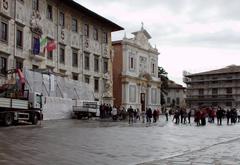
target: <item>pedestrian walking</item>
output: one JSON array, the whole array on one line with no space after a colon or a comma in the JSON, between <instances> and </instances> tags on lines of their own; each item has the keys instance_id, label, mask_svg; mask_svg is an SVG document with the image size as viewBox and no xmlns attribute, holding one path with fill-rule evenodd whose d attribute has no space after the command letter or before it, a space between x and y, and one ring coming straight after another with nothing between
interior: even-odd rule
<instances>
[{"instance_id":1,"label":"pedestrian walking","mask_svg":"<svg viewBox=\"0 0 240 165\"><path fill-rule=\"evenodd\" d=\"M231 112L231 123L235 124L237 120L237 113L235 108L232 108L230 112Z\"/></svg>"},{"instance_id":2,"label":"pedestrian walking","mask_svg":"<svg viewBox=\"0 0 240 165\"><path fill-rule=\"evenodd\" d=\"M222 119L224 115L224 110L223 109L219 107L216 113L217 117L217 123L218 125L222 125Z\"/></svg>"},{"instance_id":3,"label":"pedestrian walking","mask_svg":"<svg viewBox=\"0 0 240 165\"><path fill-rule=\"evenodd\" d=\"M177 110L176 110L173 117L173 122L175 118L175 124L179 124L180 120L179 116L180 118L180 112Z\"/></svg>"},{"instance_id":4,"label":"pedestrian walking","mask_svg":"<svg viewBox=\"0 0 240 165\"><path fill-rule=\"evenodd\" d=\"M201 112L201 125L204 126L206 125L206 118L207 114L206 109L202 109Z\"/></svg>"},{"instance_id":5,"label":"pedestrian walking","mask_svg":"<svg viewBox=\"0 0 240 165\"><path fill-rule=\"evenodd\" d=\"M213 123L215 123L215 118L216 114L214 108L212 108L210 114L212 124Z\"/></svg>"},{"instance_id":6,"label":"pedestrian walking","mask_svg":"<svg viewBox=\"0 0 240 165\"><path fill-rule=\"evenodd\" d=\"M169 113L168 109L166 109L165 112L166 121L168 121L168 117Z\"/></svg>"},{"instance_id":7,"label":"pedestrian walking","mask_svg":"<svg viewBox=\"0 0 240 165\"><path fill-rule=\"evenodd\" d=\"M134 116L133 112L134 114L132 106L130 106L127 111L128 111L129 119L129 124L132 123L133 123L133 114Z\"/></svg>"},{"instance_id":8,"label":"pedestrian walking","mask_svg":"<svg viewBox=\"0 0 240 165\"><path fill-rule=\"evenodd\" d=\"M137 107L136 112L137 112L136 116L136 120L139 120L140 122L140 111Z\"/></svg>"},{"instance_id":9,"label":"pedestrian walking","mask_svg":"<svg viewBox=\"0 0 240 165\"><path fill-rule=\"evenodd\" d=\"M183 123L183 122L184 114L183 116L184 113L182 108L181 107L180 112L181 123Z\"/></svg>"},{"instance_id":10,"label":"pedestrian walking","mask_svg":"<svg viewBox=\"0 0 240 165\"><path fill-rule=\"evenodd\" d=\"M188 122L190 125L191 121L191 109L187 109Z\"/></svg>"},{"instance_id":11,"label":"pedestrian walking","mask_svg":"<svg viewBox=\"0 0 240 165\"><path fill-rule=\"evenodd\" d=\"M237 109L237 113L238 123L240 122L240 109Z\"/></svg>"},{"instance_id":12,"label":"pedestrian walking","mask_svg":"<svg viewBox=\"0 0 240 165\"><path fill-rule=\"evenodd\" d=\"M197 124L198 127L200 124L201 112L202 111L198 110L195 112L195 119L194 120Z\"/></svg>"},{"instance_id":13,"label":"pedestrian walking","mask_svg":"<svg viewBox=\"0 0 240 165\"><path fill-rule=\"evenodd\" d=\"M151 123L152 113L152 112L151 108L148 108L147 113L147 123Z\"/></svg>"},{"instance_id":14,"label":"pedestrian walking","mask_svg":"<svg viewBox=\"0 0 240 165\"><path fill-rule=\"evenodd\" d=\"M111 112L111 114L113 121L115 121L119 118L118 117L117 109L114 105Z\"/></svg>"},{"instance_id":15,"label":"pedestrian walking","mask_svg":"<svg viewBox=\"0 0 240 165\"><path fill-rule=\"evenodd\" d=\"M229 124L231 116L231 112L228 110L227 109L226 115L227 121L227 125L231 124L230 123Z\"/></svg>"},{"instance_id":16,"label":"pedestrian walking","mask_svg":"<svg viewBox=\"0 0 240 165\"><path fill-rule=\"evenodd\" d=\"M142 109L141 115L142 119L142 123L145 123L146 112L143 110Z\"/></svg>"},{"instance_id":17,"label":"pedestrian walking","mask_svg":"<svg viewBox=\"0 0 240 165\"><path fill-rule=\"evenodd\" d=\"M186 109L183 109L183 113L182 111L183 115L182 113L183 117L183 124L186 124L187 123L186 118L187 120L187 114Z\"/></svg>"},{"instance_id":18,"label":"pedestrian walking","mask_svg":"<svg viewBox=\"0 0 240 165\"><path fill-rule=\"evenodd\" d=\"M156 123L157 121L157 112L156 108L153 112L153 122Z\"/></svg>"},{"instance_id":19,"label":"pedestrian walking","mask_svg":"<svg viewBox=\"0 0 240 165\"><path fill-rule=\"evenodd\" d=\"M134 121L136 124L137 118L137 113L136 109L133 110Z\"/></svg>"}]
</instances>

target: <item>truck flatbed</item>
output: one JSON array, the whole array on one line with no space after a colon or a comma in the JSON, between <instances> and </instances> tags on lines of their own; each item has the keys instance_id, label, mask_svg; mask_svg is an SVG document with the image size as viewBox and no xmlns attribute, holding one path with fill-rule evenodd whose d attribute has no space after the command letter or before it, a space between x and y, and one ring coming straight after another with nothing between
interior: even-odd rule
<instances>
[{"instance_id":1,"label":"truck flatbed","mask_svg":"<svg viewBox=\"0 0 240 165\"><path fill-rule=\"evenodd\" d=\"M17 99L5 98L0 98L0 110L1 108L14 109L20 109L27 110L28 108L28 101L26 100Z\"/></svg>"}]
</instances>

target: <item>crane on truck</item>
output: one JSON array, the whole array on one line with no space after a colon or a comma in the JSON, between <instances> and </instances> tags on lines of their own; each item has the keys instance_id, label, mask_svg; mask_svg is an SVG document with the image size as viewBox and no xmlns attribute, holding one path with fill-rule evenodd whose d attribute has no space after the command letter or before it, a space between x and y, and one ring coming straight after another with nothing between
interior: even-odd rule
<instances>
[{"instance_id":1,"label":"crane on truck","mask_svg":"<svg viewBox=\"0 0 240 165\"><path fill-rule=\"evenodd\" d=\"M25 79L24 75L20 69L11 69L6 72L7 81L1 86L0 87L0 120L5 126L9 126L13 124L16 124L21 121L30 122L35 125L39 122L38 121L43 119L42 110L42 95L41 93L33 92L32 93L25 89Z\"/></svg>"}]
</instances>

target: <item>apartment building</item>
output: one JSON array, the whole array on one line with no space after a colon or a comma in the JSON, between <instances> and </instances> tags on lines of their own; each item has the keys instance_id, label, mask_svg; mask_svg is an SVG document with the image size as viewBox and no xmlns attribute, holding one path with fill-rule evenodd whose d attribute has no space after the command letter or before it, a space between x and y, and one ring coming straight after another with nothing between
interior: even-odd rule
<instances>
[{"instance_id":1,"label":"apartment building","mask_svg":"<svg viewBox=\"0 0 240 165\"><path fill-rule=\"evenodd\" d=\"M207 106L220 106L224 108L239 107L240 105L240 66L233 65L223 68L200 73L192 74L185 74L184 81L187 85L187 97L186 99L187 103L190 107Z\"/></svg>"},{"instance_id":2,"label":"apartment building","mask_svg":"<svg viewBox=\"0 0 240 165\"><path fill-rule=\"evenodd\" d=\"M168 80L168 88L166 90L166 94L164 94L165 102L165 106L168 107L184 107L186 106L185 102L186 94L186 88L179 84L178 84L171 80Z\"/></svg>"}]
</instances>

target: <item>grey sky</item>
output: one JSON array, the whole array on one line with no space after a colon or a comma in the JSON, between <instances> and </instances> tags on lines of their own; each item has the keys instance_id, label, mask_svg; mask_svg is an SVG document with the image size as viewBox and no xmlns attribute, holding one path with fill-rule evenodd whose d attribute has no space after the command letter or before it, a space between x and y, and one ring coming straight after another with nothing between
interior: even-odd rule
<instances>
[{"instance_id":1,"label":"grey sky","mask_svg":"<svg viewBox=\"0 0 240 165\"><path fill-rule=\"evenodd\" d=\"M144 22L145 29L151 34L152 38L150 41L154 47L155 44L160 52L159 61L159 65L164 67L169 73L169 77L181 84L182 74L183 69L192 72L197 72L224 67L225 66L233 64L240 65L240 9L240 0L155 0L100 0L76 0L82 5L124 27L128 37L132 37L131 32L139 30L141 26L141 22ZM122 39L124 31L121 32L113 33L113 40Z\"/></svg>"}]
</instances>

